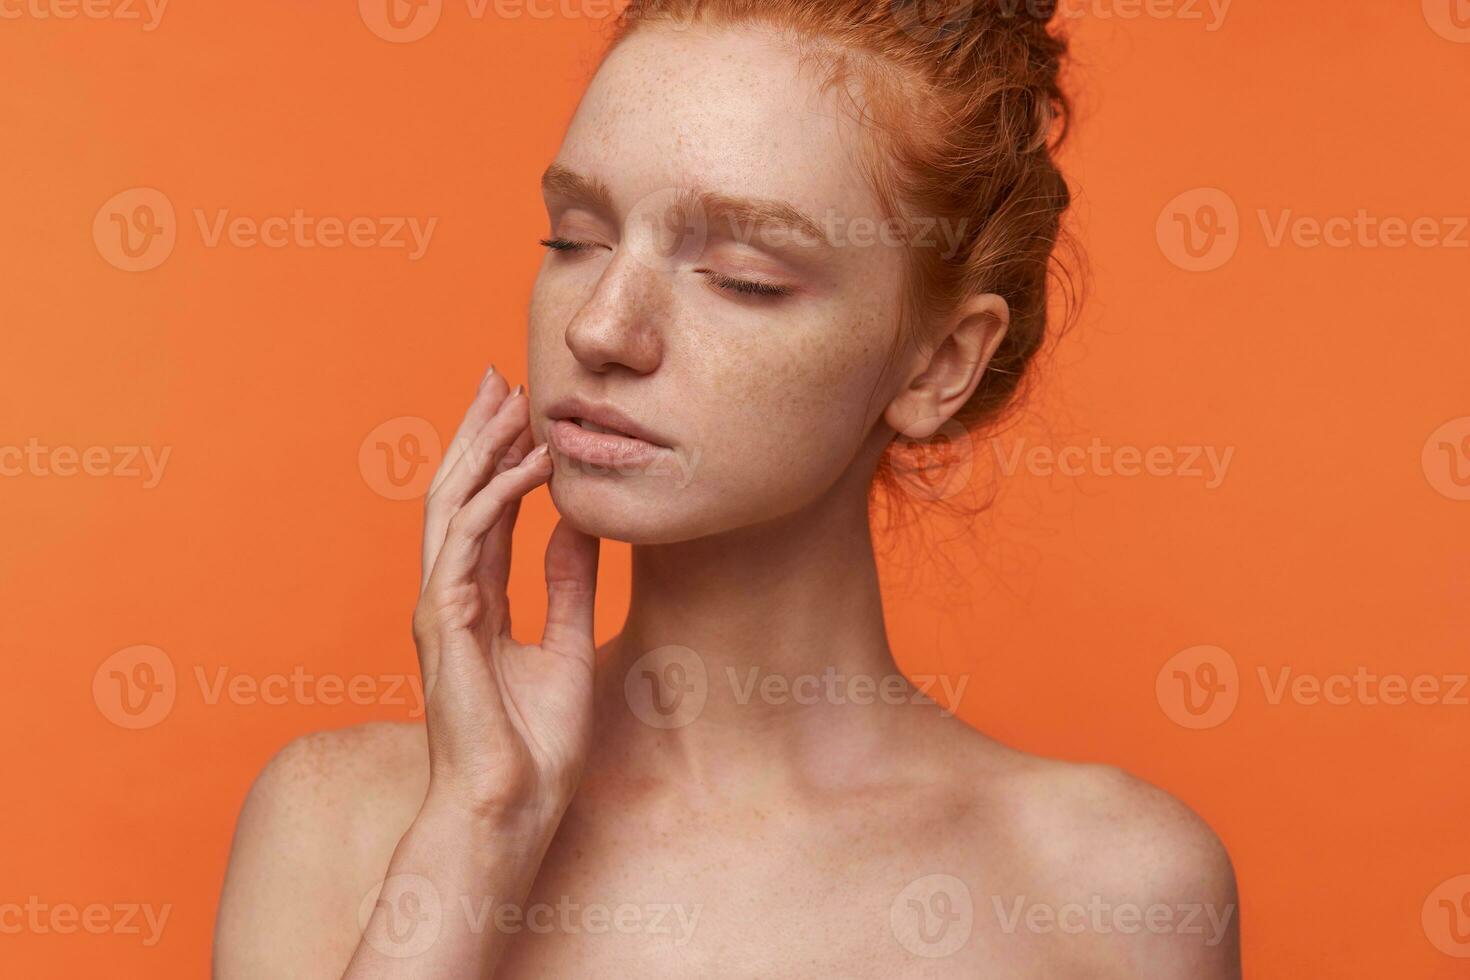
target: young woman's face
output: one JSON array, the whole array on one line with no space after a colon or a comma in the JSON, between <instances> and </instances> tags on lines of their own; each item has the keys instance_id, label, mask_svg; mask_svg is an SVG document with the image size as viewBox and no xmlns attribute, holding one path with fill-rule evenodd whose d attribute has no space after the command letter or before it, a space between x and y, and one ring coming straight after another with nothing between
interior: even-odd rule
<instances>
[{"instance_id":1,"label":"young woman's face","mask_svg":"<svg viewBox=\"0 0 1470 980\"><path fill-rule=\"evenodd\" d=\"M553 498L573 524L600 536L639 543L676 542L790 515L831 492L863 491L890 432L880 417L897 384L884 369L897 328L903 248L882 225L878 204L858 167L859 128L836 92L822 93L793 51L766 33L743 29L713 34L661 27L640 29L615 50L591 82L544 183L552 241L534 287L530 313L530 389L534 435L554 449ZM601 435L572 420L604 407L622 414L604 417L602 427L646 436L642 443ZM717 195L680 210L681 195ZM814 226L794 226L800 214Z\"/></svg>"}]
</instances>

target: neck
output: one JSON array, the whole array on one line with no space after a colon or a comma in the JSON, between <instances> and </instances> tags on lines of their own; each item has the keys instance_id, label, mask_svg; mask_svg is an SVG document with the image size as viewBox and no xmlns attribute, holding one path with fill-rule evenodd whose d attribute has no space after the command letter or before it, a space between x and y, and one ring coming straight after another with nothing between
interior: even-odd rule
<instances>
[{"instance_id":1,"label":"neck","mask_svg":"<svg viewBox=\"0 0 1470 980\"><path fill-rule=\"evenodd\" d=\"M892 719L870 692L900 677L887 643L865 491L849 490L780 519L717 536L669 545L634 547L631 605L623 632L612 643L606 667L607 726L602 736L622 759L636 759L641 774L710 786L809 777L812 770L871 759ZM638 699L645 715L661 706L667 713L650 724L627 706ZM869 683L866 705L858 688Z\"/></svg>"}]
</instances>

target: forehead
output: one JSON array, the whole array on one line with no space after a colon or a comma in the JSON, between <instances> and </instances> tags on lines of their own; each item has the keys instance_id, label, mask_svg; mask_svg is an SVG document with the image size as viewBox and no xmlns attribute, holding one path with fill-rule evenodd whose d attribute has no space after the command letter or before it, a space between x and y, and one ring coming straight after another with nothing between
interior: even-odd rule
<instances>
[{"instance_id":1,"label":"forehead","mask_svg":"<svg viewBox=\"0 0 1470 980\"><path fill-rule=\"evenodd\" d=\"M622 214L645 196L672 188L701 188L735 196L785 200L816 216L875 217L879 209L858 165L861 132L838 87L822 91L816 71L802 66L796 47L765 28L745 27L712 30L651 26L639 28L610 54L588 87L569 128L557 160L569 168L604 181Z\"/></svg>"}]
</instances>

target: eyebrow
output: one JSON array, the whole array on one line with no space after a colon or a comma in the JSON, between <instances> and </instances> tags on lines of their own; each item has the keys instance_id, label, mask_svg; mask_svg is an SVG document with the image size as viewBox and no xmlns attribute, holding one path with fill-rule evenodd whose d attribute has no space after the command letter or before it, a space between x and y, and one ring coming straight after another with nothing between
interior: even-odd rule
<instances>
[{"instance_id":1,"label":"eyebrow","mask_svg":"<svg viewBox=\"0 0 1470 980\"><path fill-rule=\"evenodd\" d=\"M605 183L595 178L585 176L560 164L552 163L542 175L541 185L544 192L558 194L593 206L601 210L614 211L611 194Z\"/></svg>"},{"instance_id":2,"label":"eyebrow","mask_svg":"<svg viewBox=\"0 0 1470 980\"><path fill-rule=\"evenodd\" d=\"M737 197L709 190L681 189L669 204L669 209L681 208L704 214L710 227L721 220L729 223L730 237L748 243L752 232L758 227L783 229L798 236L801 243L831 247L831 241L818 223L800 209L785 201ZM560 164L552 163L540 179L543 191L566 197L606 212L615 211L609 189L602 180L581 174Z\"/></svg>"}]
</instances>

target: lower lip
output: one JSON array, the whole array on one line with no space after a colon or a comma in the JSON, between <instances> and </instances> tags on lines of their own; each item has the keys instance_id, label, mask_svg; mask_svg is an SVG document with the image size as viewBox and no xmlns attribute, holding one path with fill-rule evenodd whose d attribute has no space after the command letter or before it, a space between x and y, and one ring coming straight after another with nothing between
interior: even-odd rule
<instances>
[{"instance_id":1,"label":"lower lip","mask_svg":"<svg viewBox=\"0 0 1470 980\"><path fill-rule=\"evenodd\" d=\"M591 464L609 467L634 466L649 462L670 449L631 436L591 431L566 418L553 420L548 433L549 441L557 452L567 457Z\"/></svg>"}]
</instances>

